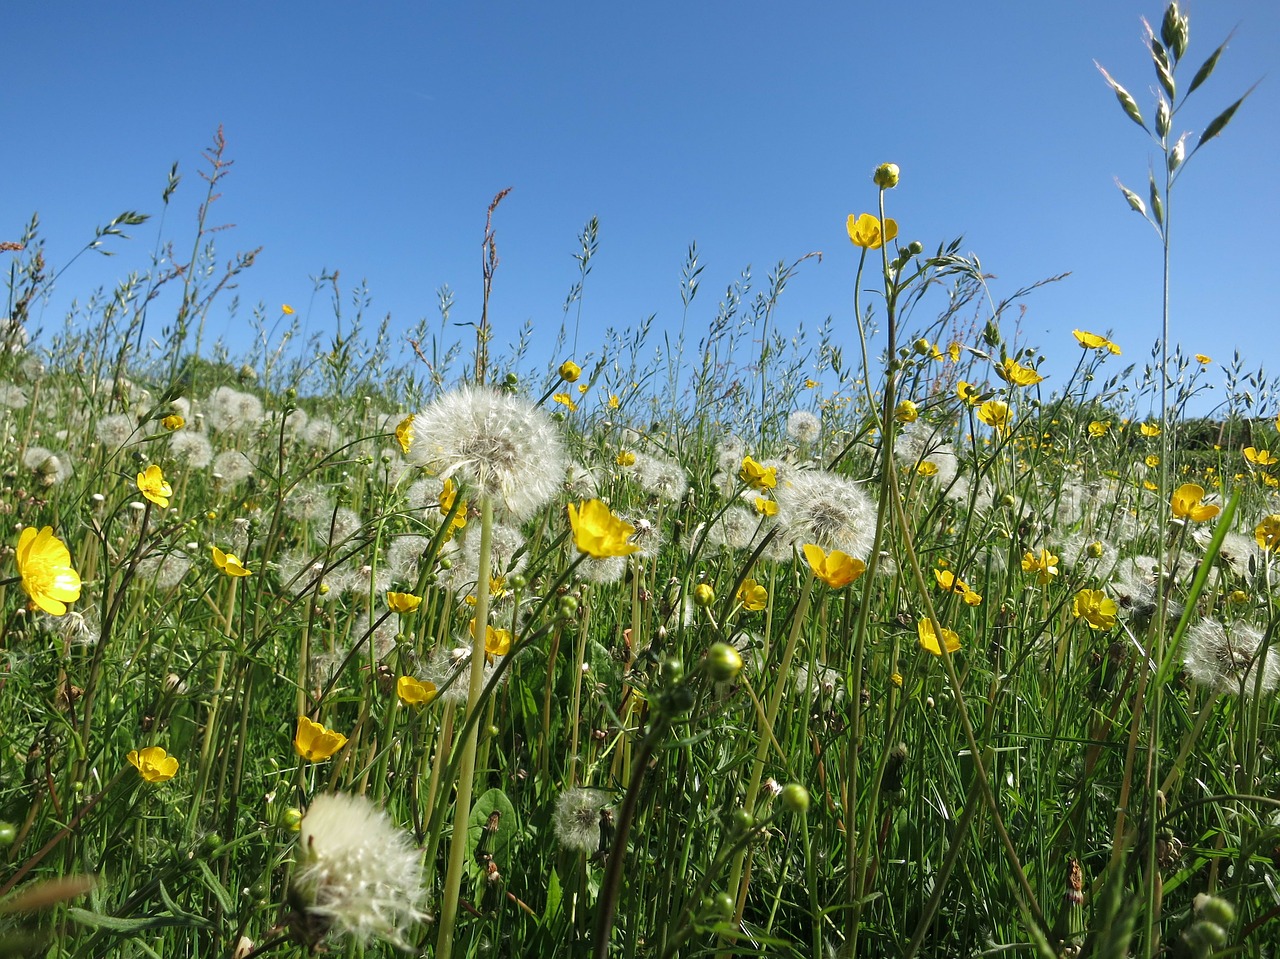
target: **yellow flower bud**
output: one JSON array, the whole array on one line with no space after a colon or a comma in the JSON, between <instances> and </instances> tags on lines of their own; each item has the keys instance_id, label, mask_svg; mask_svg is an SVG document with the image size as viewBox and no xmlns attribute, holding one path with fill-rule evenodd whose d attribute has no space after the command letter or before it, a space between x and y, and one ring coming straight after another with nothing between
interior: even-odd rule
<instances>
[{"instance_id":1,"label":"yellow flower bud","mask_svg":"<svg viewBox=\"0 0 1280 959\"><path fill-rule=\"evenodd\" d=\"M900 178L900 171L898 165L893 163L883 163L877 167L873 175L873 180L878 187L883 190L891 189L897 186Z\"/></svg>"}]
</instances>

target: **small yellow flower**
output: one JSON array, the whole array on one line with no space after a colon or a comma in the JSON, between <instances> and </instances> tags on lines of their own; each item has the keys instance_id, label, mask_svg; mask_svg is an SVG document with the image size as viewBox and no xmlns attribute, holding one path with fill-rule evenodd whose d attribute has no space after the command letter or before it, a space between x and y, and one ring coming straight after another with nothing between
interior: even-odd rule
<instances>
[{"instance_id":1,"label":"small yellow flower","mask_svg":"<svg viewBox=\"0 0 1280 959\"><path fill-rule=\"evenodd\" d=\"M296 312L289 304L284 304L281 306L281 310L284 315L292 315Z\"/></svg>"},{"instance_id":2,"label":"small yellow flower","mask_svg":"<svg viewBox=\"0 0 1280 959\"><path fill-rule=\"evenodd\" d=\"M127 761L136 768L144 781L154 784L167 781L175 775L179 767L178 761L175 757L169 756L163 748L155 746L129 751L126 757Z\"/></svg>"},{"instance_id":3,"label":"small yellow flower","mask_svg":"<svg viewBox=\"0 0 1280 959\"><path fill-rule=\"evenodd\" d=\"M962 346L958 341L952 341L947 348L946 353L952 362L959 362Z\"/></svg>"},{"instance_id":4,"label":"small yellow flower","mask_svg":"<svg viewBox=\"0 0 1280 959\"><path fill-rule=\"evenodd\" d=\"M565 382L572 383L577 381L581 374L581 367L571 360L566 360L560 366L558 370L559 375Z\"/></svg>"},{"instance_id":5,"label":"small yellow flower","mask_svg":"<svg viewBox=\"0 0 1280 959\"><path fill-rule=\"evenodd\" d=\"M1194 522L1200 522L1212 519L1220 513L1220 506L1213 504L1204 504L1202 500L1206 492L1204 488L1197 484L1188 483L1179 487L1171 496L1171 506L1174 517L1182 519L1188 519Z\"/></svg>"},{"instance_id":6,"label":"small yellow flower","mask_svg":"<svg viewBox=\"0 0 1280 959\"><path fill-rule=\"evenodd\" d=\"M1077 329L1072 332L1083 349L1107 349L1112 355L1121 355L1121 349L1113 342L1099 335Z\"/></svg>"},{"instance_id":7,"label":"small yellow flower","mask_svg":"<svg viewBox=\"0 0 1280 959\"><path fill-rule=\"evenodd\" d=\"M72 566L69 551L64 543L53 534L52 527L46 526L37 531L35 527L27 527L20 533L15 558L22 586L34 606L52 615L59 616L67 612L66 603L79 599L81 588L80 576Z\"/></svg>"},{"instance_id":8,"label":"small yellow flower","mask_svg":"<svg viewBox=\"0 0 1280 959\"><path fill-rule=\"evenodd\" d=\"M428 681L422 681L410 676L400 676L397 681L396 689L399 700L406 705L415 706L426 706L436 698L438 691L435 685Z\"/></svg>"},{"instance_id":9,"label":"small yellow flower","mask_svg":"<svg viewBox=\"0 0 1280 959\"><path fill-rule=\"evenodd\" d=\"M939 471L938 466L934 463L925 459L919 463L916 468L917 473L922 476L929 477L937 475Z\"/></svg>"},{"instance_id":10,"label":"small yellow flower","mask_svg":"<svg viewBox=\"0 0 1280 959\"><path fill-rule=\"evenodd\" d=\"M386 594L386 602L388 607L393 613L406 614L416 611L422 603L422 598L414 594L401 592L389 591Z\"/></svg>"},{"instance_id":11,"label":"small yellow flower","mask_svg":"<svg viewBox=\"0 0 1280 959\"><path fill-rule=\"evenodd\" d=\"M864 213L858 216L849 215L847 219L847 232L854 245L866 249L878 249L886 242L893 240L898 235L898 227L896 221L887 217L882 231L880 220L870 213Z\"/></svg>"},{"instance_id":12,"label":"small yellow flower","mask_svg":"<svg viewBox=\"0 0 1280 959\"><path fill-rule=\"evenodd\" d=\"M234 577L242 577L251 575L251 570L247 569L235 555L225 553L215 545L211 547L213 561L216 567L226 575Z\"/></svg>"},{"instance_id":13,"label":"small yellow flower","mask_svg":"<svg viewBox=\"0 0 1280 959\"><path fill-rule=\"evenodd\" d=\"M442 516L448 516L453 509L458 495L458 488L452 478L446 478L443 483L438 501ZM458 506L450 526L445 539L451 539L456 530L464 528L467 523L468 502L464 500Z\"/></svg>"},{"instance_id":14,"label":"small yellow flower","mask_svg":"<svg viewBox=\"0 0 1280 959\"><path fill-rule=\"evenodd\" d=\"M1255 529L1255 539L1260 548L1273 553L1280 544L1280 514L1270 514L1262 519Z\"/></svg>"},{"instance_id":15,"label":"small yellow flower","mask_svg":"<svg viewBox=\"0 0 1280 959\"><path fill-rule=\"evenodd\" d=\"M295 750L299 756L310 762L317 762L329 759L347 744L347 737L303 716L299 716L294 743Z\"/></svg>"},{"instance_id":16,"label":"small yellow flower","mask_svg":"<svg viewBox=\"0 0 1280 959\"><path fill-rule=\"evenodd\" d=\"M948 569L934 569L934 577L939 587L945 591L952 592L962 596L970 590L970 586Z\"/></svg>"},{"instance_id":17,"label":"small yellow flower","mask_svg":"<svg viewBox=\"0 0 1280 959\"><path fill-rule=\"evenodd\" d=\"M882 190L892 189L899 184L900 172L898 165L893 163L882 163L875 169L873 176L873 181Z\"/></svg>"},{"instance_id":18,"label":"small yellow flower","mask_svg":"<svg viewBox=\"0 0 1280 959\"><path fill-rule=\"evenodd\" d=\"M751 488L759 490L774 489L777 484L776 467L764 467L748 455L743 460L738 476L741 481Z\"/></svg>"},{"instance_id":19,"label":"small yellow flower","mask_svg":"<svg viewBox=\"0 0 1280 959\"><path fill-rule=\"evenodd\" d=\"M572 412L577 410L577 405L568 392L558 392L552 397L553 401L564 406Z\"/></svg>"},{"instance_id":20,"label":"small yellow flower","mask_svg":"<svg viewBox=\"0 0 1280 959\"><path fill-rule=\"evenodd\" d=\"M901 674L897 672L893 672L890 677L890 680L893 685L900 688L903 684L903 678Z\"/></svg>"},{"instance_id":21,"label":"small yellow flower","mask_svg":"<svg viewBox=\"0 0 1280 959\"><path fill-rule=\"evenodd\" d=\"M609 409L614 410L618 409L620 406L620 398L615 394L610 394L609 396L607 405Z\"/></svg>"},{"instance_id":22,"label":"small yellow flower","mask_svg":"<svg viewBox=\"0 0 1280 959\"><path fill-rule=\"evenodd\" d=\"M1155 468L1159 466L1160 458L1158 454L1149 454L1144 461L1145 465L1150 468Z\"/></svg>"},{"instance_id":23,"label":"small yellow flower","mask_svg":"<svg viewBox=\"0 0 1280 959\"><path fill-rule=\"evenodd\" d=\"M505 656L509 653L512 643L511 633L505 629L496 628L491 625L486 625L485 646L485 656L487 661L492 663L495 657ZM470 623L470 632L474 639L477 627L476 620L472 619Z\"/></svg>"},{"instance_id":24,"label":"small yellow flower","mask_svg":"<svg viewBox=\"0 0 1280 959\"><path fill-rule=\"evenodd\" d=\"M1201 353L1197 353L1194 358L1202 365L1206 365L1212 362L1211 357Z\"/></svg>"},{"instance_id":25,"label":"small yellow flower","mask_svg":"<svg viewBox=\"0 0 1280 959\"><path fill-rule=\"evenodd\" d=\"M596 498L577 505L570 503L567 508L576 546L580 551L598 559L629 555L637 550L638 546L628 541L636 531L634 526L613 514L608 505Z\"/></svg>"},{"instance_id":26,"label":"small yellow flower","mask_svg":"<svg viewBox=\"0 0 1280 959\"><path fill-rule=\"evenodd\" d=\"M409 414L396 425L394 432L395 439L403 454L408 454L412 444L414 436L414 428L415 414Z\"/></svg>"},{"instance_id":27,"label":"small yellow flower","mask_svg":"<svg viewBox=\"0 0 1280 959\"><path fill-rule=\"evenodd\" d=\"M812 389L816 388L821 385L819 382L811 379L806 379L804 386L805 389Z\"/></svg>"},{"instance_id":28,"label":"small yellow flower","mask_svg":"<svg viewBox=\"0 0 1280 959\"><path fill-rule=\"evenodd\" d=\"M1103 421L1095 420L1090 422L1087 428L1088 435L1092 438L1099 438L1105 436L1109 431L1111 427L1111 421Z\"/></svg>"},{"instance_id":29,"label":"small yellow flower","mask_svg":"<svg viewBox=\"0 0 1280 959\"><path fill-rule=\"evenodd\" d=\"M1155 437L1160 435L1162 431L1161 427L1157 424L1151 423L1152 424L1144 423L1139 426L1139 430L1142 436L1147 437Z\"/></svg>"},{"instance_id":30,"label":"small yellow flower","mask_svg":"<svg viewBox=\"0 0 1280 959\"><path fill-rule=\"evenodd\" d=\"M1273 465L1280 461L1279 458L1266 449L1258 450L1253 447L1246 447L1243 452L1246 460L1252 464L1265 467Z\"/></svg>"},{"instance_id":31,"label":"small yellow flower","mask_svg":"<svg viewBox=\"0 0 1280 959\"><path fill-rule=\"evenodd\" d=\"M956 393L959 398L970 406L977 406L981 402L980 398L981 392L975 385L962 380L957 383Z\"/></svg>"},{"instance_id":32,"label":"small yellow flower","mask_svg":"<svg viewBox=\"0 0 1280 959\"><path fill-rule=\"evenodd\" d=\"M894 416L897 421L901 423L912 423L917 421L919 416L919 412L917 404L910 400L904 400L898 404L895 409Z\"/></svg>"},{"instance_id":33,"label":"small yellow flower","mask_svg":"<svg viewBox=\"0 0 1280 959\"><path fill-rule=\"evenodd\" d=\"M144 497L152 503L162 508L168 508L173 491L171 485L164 479L160 465L152 464L144 471L137 474L136 481L137 487Z\"/></svg>"},{"instance_id":34,"label":"small yellow flower","mask_svg":"<svg viewBox=\"0 0 1280 959\"><path fill-rule=\"evenodd\" d=\"M1011 357L1005 359L996 368L996 373L1003 379L1013 385L1023 387L1033 386L1043 381L1044 377L1033 368L1024 366Z\"/></svg>"},{"instance_id":35,"label":"small yellow flower","mask_svg":"<svg viewBox=\"0 0 1280 959\"><path fill-rule=\"evenodd\" d=\"M942 652L938 634L932 621L928 618L918 620L917 629L919 643L922 648L936 656L941 656ZM942 627L941 638L950 654L959 650L961 646L957 632Z\"/></svg>"},{"instance_id":36,"label":"small yellow flower","mask_svg":"<svg viewBox=\"0 0 1280 959\"><path fill-rule=\"evenodd\" d=\"M1089 628L1097 630L1110 629L1115 626L1118 607L1115 601L1109 598L1101 591L1086 588L1079 591L1073 602L1073 615L1078 619L1084 619Z\"/></svg>"},{"instance_id":37,"label":"small yellow flower","mask_svg":"<svg viewBox=\"0 0 1280 959\"><path fill-rule=\"evenodd\" d=\"M751 578L747 578L743 582L736 595L737 600L741 603L744 608L750 611L761 611L767 607L768 599L768 589Z\"/></svg>"},{"instance_id":38,"label":"small yellow flower","mask_svg":"<svg viewBox=\"0 0 1280 959\"><path fill-rule=\"evenodd\" d=\"M636 453L622 449L616 456L615 461L617 465L625 468L633 466L636 462Z\"/></svg>"},{"instance_id":39,"label":"small yellow flower","mask_svg":"<svg viewBox=\"0 0 1280 959\"><path fill-rule=\"evenodd\" d=\"M837 589L848 585L860 577L865 571L865 564L860 560L850 556L839 550L834 550L829 553L815 544L805 544L802 549L807 562L817 577L829 586Z\"/></svg>"},{"instance_id":40,"label":"small yellow flower","mask_svg":"<svg viewBox=\"0 0 1280 959\"><path fill-rule=\"evenodd\" d=\"M580 396L586 394L590 388L590 384L582 383L577 385L577 389Z\"/></svg>"},{"instance_id":41,"label":"small yellow flower","mask_svg":"<svg viewBox=\"0 0 1280 959\"><path fill-rule=\"evenodd\" d=\"M755 497L753 503L756 513L761 516L768 517L776 516L778 512L778 505L776 501L762 497Z\"/></svg>"},{"instance_id":42,"label":"small yellow flower","mask_svg":"<svg viewBox=\"0 0 1280 959\"><path fill-rule=\"evenodd\" d=\"M1012 424L1011 412L1007 404L998 400L989 400L980 406L978 412L978 419L989 426L993 427L1000 435L1008 434Z\"/></svg>"},{"instance_id":43,"label":"small yellow flower","mask_svg":"<svg viewBox=\"0 0 1280 959\"><path fill-rule=\"evenodd\" d=\"M1026 552L1022 559L1022 568L1024 572L1036 574L1038 584L1047 585L1058 573L1057 565L1059 558L1042 548L1038 556L1030 551Z\"/></svg>"},{"instance_id":44,"label":"small yellow flower","mask_svg":"<svg viewBox=\"0 0 1280 959\"><path fill-rule=\"evenodd\" d=\"M176 431L182 429L185 425L185 419L180 415L176 413L170 413L161 419L161 426L165 429L171 431Z\"/></svg>"},{"instance_id":45,"label":"small yellow flower","mask_svg":"<svg viewBox=\"0 0 1280 959\"><path fill-rule=\"evenodd\" d=\"M965 604L971 607L976 607L982 604L982 596L971 589L962 594L962 599Z\"/></svg>"}]
</instances>

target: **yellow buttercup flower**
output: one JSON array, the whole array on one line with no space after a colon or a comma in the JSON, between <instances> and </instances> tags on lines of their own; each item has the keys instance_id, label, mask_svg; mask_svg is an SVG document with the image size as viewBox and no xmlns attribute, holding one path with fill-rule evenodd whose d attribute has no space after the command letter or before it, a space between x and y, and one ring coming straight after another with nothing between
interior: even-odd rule
<instances>
[{"instance_id":1,"label":"yellow buttercup flower","mask_svg":"<svg viewBox=\"0 0 1280 959\"><path fill-rule=\"evenodd\" d=\"M485 646L485 656L487 661L492 662L495 657L505 656L509 653L512 643L511 633L505 629L496 628L491 625L486 625ZM472 619L470 623L470 631L473 638L476 632L476 620Z\"/></svg>"},{"instance_id":2,"label":"yellow buttercup flower","mask_svg":"<svg viewBox=\"0 0 1280 959\"><path fill-rule=\"evenodd\" d=\"M1194 357L1201 365L1206 365L1212 362L1211 357L1201 353L1197 353Z\"/></svg>"},{"instance_id":3,"label":"yellow buttercup flower","mask_svg":"<svg viewBox=\"0 0 1280 959\"><path fill-rule=\"evenodd\" d=\"M1090 422L1087 428L1088 435L1092 438L1099 438L1105 436L1109 431L1111 427L1111 421L1101 421L1095 420Z\"/></svg>"},{"instance_id":4,"label":"yellow buttercup flower","mask_svg":"<svg viewBox=\"0 0 1280 959\"><path fill-rule=\"evenodd\" d=\"M614 410L618 409L620 406L620 398L615 394L610 394L608 400L607 405L609 409Z\"/></svg>"},{"instance_id":5,"label":"yellow buttercup flower","mask_svg":"<svg viewBox=\"0 0 1280 959\"><path fill-rule=\"evenodd\" d=\"M347 744L347 737L303 716L299 716L294 743L295 750L299 756L310 762L317 762L329 759Z\"/></svg>"},{"instance_id":6,"label":"yellow buttercup flower","mask_svg":"<svg viewBox=\"0 0 1280 959\"><path fill-rule=\"evenodd\" d=\"M1107 349L1112 355L1121 355L1121 349L1113 342L1099 335L1077 329L1073 331L1073 335L1084 349Z\"/></svg>"},{"instance_id":7,"label":"yellow buttercup flower","mask_svg":"<svg viewBox=\"0 0 1280 959\"><path fill-rule=\"evenodd\" d=\"M898 235L898 227L896 221L890 218L886 218L882 229L879 218L869 213L864 213L856 217L850 213L847 219L847 232L855 246L871 250L878 249L886 242L893 240Z\"/></svg>"},{"instance_id":8,"label":"yellow buttercup flower","mask_svg":"<svg viewBox=\"0 0 1280 959\"><path fill-rule=\"evenodd\" d=\"M415 414L409 414L396 425L394 432L395 439L403 454L408 454L411 447L414 435L414 428Z\"/></svg>"},{"instance_id":9,"label":"yellow buttercup flower","mask_svg":"<svg viewBox=\"0 0 1280 959\"><path fill-rule=\"evenodd\" d=\"M750 577L743 581L737 593L737 599L746 610L753 611L761 611L767 607L768 599L768 589Z\"/></svg>"},{"instance_id":10,"label":"yellow buttercup flower","mask_svg":"<svg viewBox=\"0 0 1280 959\"><path fill-rule=\"evenodd\" d=\"M743 460L738 476L741 481L751 488L759 490L774 489L777 484L777 475L776 467L764 467L748 455Z\"/></svg>"},{"instance_id":11,"label":"yellow buttercup flower","mask_svg":"<svg viewBox=\"0 0 1280 959\"><path fill-rule=\"evenodd\" d=\"M898 165L893 163L882 163L875 169L873 176L873 180L878 187L883 190L892 189L898 185L900 177L900 171Z\"/></svg>"},{"instance_id":12,"label":"yellow buttercup flower","mask_svg":"<svg viewBox=\"0 0 1280 959\"><path fill-rule=\"evenodd\" d=\"M934 577L937 583L944 591L953 592L959 595L963 595L969 591L970 587L950 570L946 569L934 569Z\"/></svg>"},{"instance_id":13,"label":"yellow buttercup flower","mask_svg":"<svg viewBox=\"0 0 1280 959\"><path fill-rule=\"evenodd\" d=\"M957 383L956 389L956 393L959 398L970 406L975 406L979 405L981 392L975 385L962 380Z\"/></svg>"},{"instance_id":14,"label":"yellow buttercup flower","mask_svg":"<svg viewBox=\"0 0 1280 959\"><path fill-rule=\"evenodd\" d=\"M1060 558L1042 548L1038 556L1033 552L1029 551L1024 554L1021 565L1024 572L1036 574L1039 585L1045 585L1058 575L1057 564Z\"/></svg>"},{"instance_id":15,"label":"yellow buttercup flower","mask_svg":"<svg viewBox=\"0 0 1280 959\"><path fill-rule=\"evenodd\" d=\"M560 366L558 370L559 376L565 381L569 383L575 382L581 376L581 367L571 360L566 360Z\"/></svg>"},{"instance_id":16,"label":"yellow buttercup flower","mask_svg":"<svg viewBox=\"0 0 1280 959\"><path fill-rule=\"evenodd\" d=\"M960 358L962 346L957 340L950 343L945 352L952 362L958 362Z\"/></svg>"},{"instance_id":17,"label":"yellow buttercup flower","mask_svg":"<svg viewBox=\"0 0 1280 959\"><path fill-rule=\"evenodd\" d=\"M919 475L927 477L936 476L939 472L939 467L934 463L927 460L923 460L917 465L916 470Z\"/></svg>"},{"instance_id":18,"label":"yellow buttercup flower","mask_svg":"<svg viewBox=\"0 0 1280 959\"><path fill-rule=\"evenodd\" d=\"M910 400L904 400L897 405L894 412L894 416L897 421L901 423L912 423L917 421L919 416L919 412L917 404Z\"/></svg>"},{"instance_id":19,"label":"yellow buttercup flower","mask_svg":"<svg viewBox=\"0 0 1280 959\"><path fill-rule=\"evenodd\" d=\"M918 620L917 629L919 643L922 648L936 656L942 656L940 638L932 622L928 617ZM941 639L949 653L953 653L959 650L961 645L957 633L947 628L941 628Z\"/></svg>"},{"instance_id":20,"label":"yellow buttercup flower","mask_svg":"<svg viewBox=\"0 0 1280 959\"><path fill-rule=\"evenodd\" d=\"M1280 461L1276 456L1266 449L1258 450L1253 447L1246 447L1243 452L1244 456L1249 463L1264 467L1272 465Z\"/></svg>"},{"instance_id":21,"label":"yellow buttercup flower","mask_svg":"<svg viewBox=\"0 0 1280 959\"><path fill-rule=\"evenodd\" d=\"M1033 386L1043 381L1044 377L1033 368L1024 366L1011 357L1005 359L996 368L996 373L1003 379L1013 385L1023 387Z\"/></svg>"},{"instance_id":22,"label":"yellow buttercup flower","mask_svg":"<svg viewBox=\"0 0 1280 959\"><path fill-rule=\"evenodd\" d=\"M802 549L806 560L816 577L831 587L837 589L848 585L856 580L865 572L865 563L839 550L833 550L829 553L815 544L805 544Z\"/></svg>"},{"instance_id":23,"label":"yellow buttercup flower","mask_svg":"<svg viewBox=\"0 0 1280 959\"><path fill-rule=\"evenodd\" d=\"M1141 435L1145 437L1155 437L1160 435L1162 431L1161 427L1157 424L1142 423L1139 428Z\"/></svg>"},{"instance_id":24,"label":"yellow buttercup flower","mask_svg":"<svg viewBox=\"0 0 1280 959\"><path fill-rule=\"evenodd\" d=\"M393 612L401 614L411 613L417 610L422 602L422 598L414 594L391 591L387 591L386 596L387 607Z\"/></svg>"},{"instance_id":25,"label":"yellow buttercup flower","mask_svg":"<svg viewBox=\"0 0 1280 959\"><path fill-rule=\"evenodd\" d=\"M239 558L232 554L225 553L216 546L211 546L212 556L215 566L226 575L234 577L242 577L250 575L252 571L243 566Z\"/></svg>"},{"instance_id":26,"label":"yellow buttercup flower","mask_svg":"<svg viewBox=\"0 0 1280 959\"><path fill-rule=\"evenodd\" d=\"M1086 589L1079 590L1073 602L1073 615L1078 619L1083 619L1090 628L1095 630L1110 629L1115 626L1118 607L1115 601L1109 598L1101 590Z\"/></svg>"},{"instance_id":27,"label":"yellow buttercup flower","mask_svg":"<svg viewBox=\"0 0 1280 959\"><path fill-rule=\"evenodd\" d=\"M144 471L137 474L136 481L137 487L144 497L152 503L162 508L168 508L172 494L172 486L165 480L160 466L152 464Z\"/></svg>"},{"instance_id":28,"label":"yellow buttercup flower","mask_svg":"<svg viewBox=\"0 0 1280 959\"><path fill-rule=\"evenodd\" d=\"M296 311L288 304L284 304L281 306L281 310L284 315L293 315Z\"/></svg>"},{"instance_id":29,"label":"yellow buttercup flower","mask_svg":"<svg viewBox=\"0 0 1280 959\"><path fill-rule=\"evenodd\" d=\"M979 407L977 416L980 421L994 428L1000 435L1008 434L1012 424L1012 416L1008 405L1002 401L996 400L988 400Z\"/></svg>"},{"instance_id":30,"label":"yellow buttercup flower","mask_svg":"<svg viewBox=\"0 0 1280 959\"><path fill-rule=\"evenodd\" d=\"M450 477L443 482L438 501L442 517L447 515L453 510L458 494L458 487ZM451 539L455 531L466 526L467 520L468 503L464 500L458 506L445 539Z\"/></svg>"},{"instance_id":31,"label":"yellow buttercup flower","mask_svg":"<svg viewBox=\"0 0 1280 959\"><path fill-rule=\"evenodd\" d=\"M57 617L67 612L66 603L79 599L81 588L80 576L72 566L69 551L64 543L53 534L52 527L46 526L37 531L35 527L27 527L20 533L15 556L22 587L34 606Z\"/></svg>"},{"instance_id":32,"label":"yellow buttercup flower","mask_svg":"<svg viewBox=\"0 0 1280 959\"><path fill-rule=\"evenodd\" d=\"M432 702L438 694L437 686L428 681L422 681L410 676L402 676L398 678L396 688L397 696L402 703L413 706L425 706Z\"/></svg>"},{"instance_id":33,"label":"yellow buttercup flower","mask_svg":"<svg viewBox=\"0 0 1280 959\"><path fill-rule=\"evenodd\" d=\"M185 425L185 419L180 415L176 413L172 413L163 417L160 422L163 428L170 431L176 431L182 429Z\"/></svg>"},{"instance_id":34,"label":"yellow buttercup flower","mask_svg":"<svg viewBox=\"0 0 1280 959\"><path fill-rule=\"evenodd\" d=\"M1155 468L1159 466L1160 458L1158 454L1149 454L1144 461L1145 465L1150 468Z\"/></svg>"},{"instance_id":35,"label":"yellow buttercup flower","mask_svg":"<svg viewBox=\"0 0 1280 959\"><path fill-rule=\"evenodd\" d=\"M1220 506L1213 504L1206 504L1202 502L1206 492L1204 488L1197 484L1184 484L1174 491L1171 497L1171 506L1174 517L1182 519L1188 519L1194 522L1200 522L1212 519L1220 513Z\"/></svg>"},{"instance_id":36,"label":"yellow buttercup flower","mask_svg":"<svg viewBox=\"0 0 1280 959\"><path fill-rule=\"evenodd\" d=\"M568 392L558 392L552 397L553 401L566 407L570 412L577 411L577 405Z\"/></svg>"},{"instance_id":37,"label":"yellow buttercup flower","mask_svg":"<svg viewBox=\"0 0 1280 959\"><path fill-rule=\"evenodd\" d=\"M615 459L616 465L623 467L630 467L635 465L637 457L635 453L627 450L622 450L617 455Z\"/></svg>"},{"instance_id":38,"label":"yellow buttercup flower","mask_svg":"<svg viewBox=\"0 0 1280 959\"><path fill-rule=\"evenodd\" d=\"M776 501L762 497L755 497L753 504L757 514L766 517L776 516L778 512L778 505Z\"/></svg>"},{"instance_id":39,"label":"yellow buttercup flower","mask_svg":"<svg viewBox=\"0 0 1280 959\"><path fill-rule=\"evenodd\" d=\"M567 508L575 542L579 550L597 559L629 555L638 549L637 545L628 541L636 531L633 525L616 516L605 503L598 499L593 499L576 506L571 503Z\"/></svg>"},{"instance_id":40,"label":"yellow buttercup flower","mask_svg":"<svg viewBox=\"0 0 1280 959\"><path fill-rule=\"evenodd\" d=\"M1270 514L1262 519L1255 529L1255 539L1259 547L1270 552L1274 552L1280 544L1280 514Z\"/></svg>"},{"instance_id":41,"label":"yellow buttercup flower","mask_svg":"<svg viewBox=\"0 0 1280 959\"><path fill-rule=\"evenodd\" d=\"M175 775L179 767L179 762L175 757L169 756L163 748L155 746L129 751L126 757L127 761L136 768L144 781L154 784L167 781Z\"/></svg>"}]
</instances>

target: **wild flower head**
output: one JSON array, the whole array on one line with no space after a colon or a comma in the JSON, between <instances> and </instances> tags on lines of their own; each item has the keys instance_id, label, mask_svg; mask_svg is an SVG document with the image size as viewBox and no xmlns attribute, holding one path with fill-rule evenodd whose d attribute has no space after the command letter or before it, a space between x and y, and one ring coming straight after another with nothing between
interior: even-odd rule
<instances>
[{"instance_id":1,"label":"wild flower head","mask_svg":"<svg viewBox=\"0 0 1280 959\"><path fill-rule=\"evenodd\" d=\"M362 944L378 937L406 949L405 935L413 924L425 917L421 908L424 895L421 856L405 830L395 827L386 813L362 796L327 792L314 798L300 823L295 869L290 888L290 899L303 913L310 946L327 934L348 934Z\"/></svg>"},{"instance_id":2,"label":"wild flower head","mask_svg":"<svg viewBox=\"0 0 1280 959\"><path fill-rule=\"evenodd\" d=\"M547 413L522 397L466 385L439 397L414 417L415 440L406 458L442 479L454 478L478 494L490 497L496 506L518 520L525 520L557 494L568 462L560 432Z\"/></svg>"},{"instance_id":3,"label":"wild flower head","mask_svg":"<svg viewBox=\"0 0 1280 959\"><path fill-rule=\"evenodd\" d=\"M80 599L81 579L71 564L70 554L65 544L53 534L52 527L47 526L38 530L34 527L27 527L20 533L15 556L22 587L34 606L52 615L61 616L67 612L67 603Z\"/></svg>"}]
</instances>

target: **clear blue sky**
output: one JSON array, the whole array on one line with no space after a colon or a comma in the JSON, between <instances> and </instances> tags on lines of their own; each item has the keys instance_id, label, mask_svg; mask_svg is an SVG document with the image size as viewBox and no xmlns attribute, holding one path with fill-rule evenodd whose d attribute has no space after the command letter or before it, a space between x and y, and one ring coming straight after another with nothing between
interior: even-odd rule
<instances>
[{"instance_id":1,"label":"clear blue sky","mask_svg":"<svg viewBox=\"0 0 1280 959\"><path fill-rule=\"evenodd\" d=\"M218 238L220 252L266 247L239 287L243 301L308 308L312 274L339 268L345 289L367 279L375 318L390 312L395 330L435 314L435 290L446 282L456 292L455 321L476 320L480 304L480 241L486 205L499 188L514 188L497 215L500 264L491 310L499 349L529 319L549 344L576 271L577 234L592 215L600 217L600 248L585 292L583 350L599 347L598 328L631 325L653 312L668 329L680 323L679 268L689 242L697 241L705 269L689 327L700 333L727 285L750 263L760 287L773 264L820 250L789 285L777 316L781 329L816 328L828 314L851 345L853 251L843 230L846 214L872 209L871 169L889 159L901 165L902 185L888 197L905 239L919 238L928 250L959 234L993 274L997 297L1057 272L1073 277L1029 298L1028 337L1062 358L1053 386L1078 358L1070 329L1113 330L1128 360L1142 361L1159 331L1159 248L1151 228L1127 208L1112 180L1118 175L1143 194L1153 147L1123 114L1092 64L1097 58L1151 115L1154 81L1138 18L1159 24L1162 5L1134 0L871 3L657 3L636 4L396 3L24 4L6 12L5 147L0 153L0 239L15 239L32 212L39 211L53 264L60 265L108 218L126 208L157 214L168 168L176 160L185 178L163 229L184 255L201 190L200 153L222 123L234 165L213 218L237 226ZM1239 28L1215 75L1175 120L1175 131L1199 128L1258 79L1264 80L1225 133L1194 158L1175 195L1174 339L1221 361L1234 350L1280 374L1273 224L1280 220L1274 173L1280 150L1280 5L1271 0L1193 1L1189 74L1235 26ZM69 301L146 264L157 235L155 219L107 259L81 260L64 276L41 318L57 328ZM237 345L240 326L215 309L209 330ZM312 306L312 331L331 314L321 299Z\"/></svg>"}]
</instances>

